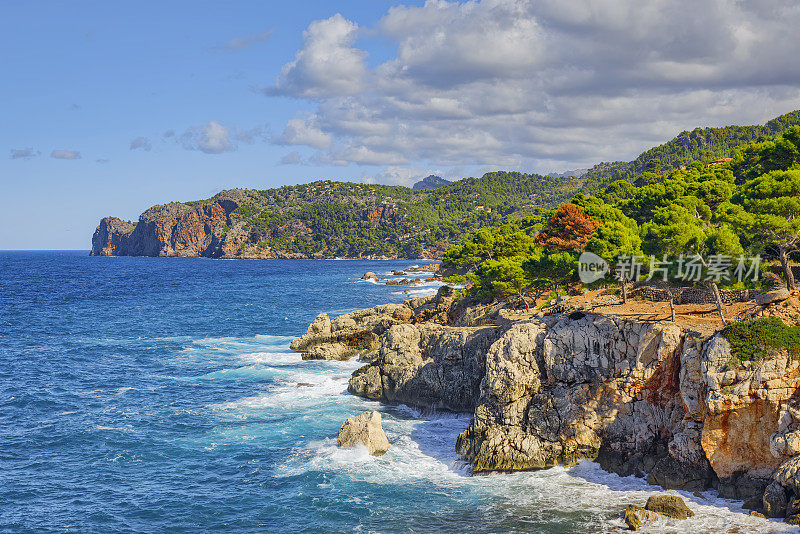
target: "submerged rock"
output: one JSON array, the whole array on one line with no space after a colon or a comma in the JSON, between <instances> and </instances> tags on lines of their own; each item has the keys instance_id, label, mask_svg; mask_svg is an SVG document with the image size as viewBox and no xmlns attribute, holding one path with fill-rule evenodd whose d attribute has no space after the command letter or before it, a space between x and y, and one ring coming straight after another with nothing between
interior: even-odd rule
<instances>
[{"instance_id":1,"label":"submerged rock","mask_svg":"<svg viewBox=\"0 0 800 534\"><path fill-rule=\"evenodd\" d=\"M689 509L682 498L676 495L659 495L649 497L644 509L655 512L670 518L681 519L686 519L695 515L693 511Z\"/></svg>"},{"instance_id":2,"label":"submerged rock","mask_svg":"<svg viewBox=\"0 0 800 534\"><path fill-rule=\"evenodd\" d=\"M624 512L623 519L628 527L633 531L637 531L646 524L664 517L657 513L635 505L629 505Z\"/></svg>"},{"instance_id":3,"label":"submerged rock","mask_svg":"<svg viewBox=\"0 0 800 534\"><path fill-rule=\"evenodd\" d=\"M352 447L362 444L366 446L370 454L376 456L384 454L388 450L389 442L382 428L382 418L380 413L376 411L371 411L346 419L339 430L338 439L338 447Z\"/></svg>"}]
</instances>

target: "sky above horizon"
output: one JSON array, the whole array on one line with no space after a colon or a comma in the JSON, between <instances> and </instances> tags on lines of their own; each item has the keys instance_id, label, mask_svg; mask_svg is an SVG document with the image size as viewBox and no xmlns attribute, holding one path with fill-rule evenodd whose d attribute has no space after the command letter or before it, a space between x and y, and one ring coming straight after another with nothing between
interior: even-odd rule
<instances>
[{"instance_id":1,"label":"sky above horizon","mask_svg":"<svg viewBox=\"0 0 800 534\"><path fill-rule=\"evenodd\" d=\"M4 200L0 216L0 249L87 249L100 217L111 215L133 220L150 205L206 198L231 187L266 188L325 179L408 185L431 173L454 179L498 169L545 173L587 167L602 161L631 160L644 150L693 127L756 124L800 108L800 5L781 1L583 0L384 1L380 0L269 2L250 1L90 2L31 2L10 0L0 21L0 111L0 188Z\"/></svg>"}]
</instances>

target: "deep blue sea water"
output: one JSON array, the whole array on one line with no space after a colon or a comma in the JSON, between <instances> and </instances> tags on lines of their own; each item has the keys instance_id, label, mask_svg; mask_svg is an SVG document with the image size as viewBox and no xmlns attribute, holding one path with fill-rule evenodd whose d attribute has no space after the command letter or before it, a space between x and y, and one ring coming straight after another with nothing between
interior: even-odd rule
<instances>
[{"instance_id":1,"label":"deep blue sea water","mask_svg":"<svg viewBox=\"0 0 800 534\"><path fill-rule=\"evenodd\" d=\"M640 480L606 474L587 461L571 469L557 468L541 472L472 477L454 452L455 436L469 424L468 415L419 413L409 407L380 405L346 394L347 380L358 362L304 362L287 348L292 337L302 334L318 312L336 314L409 297L395 286L378 285L358 280L366 270L384 274L415 262L296 261L228 261L188 258L95 258L84 252L0 252L0 532L511 532L599 532L623 525L617 517L626 504L642 504L655 489ZM684 494L698 514L691 526L694 532L743 532L781 530L785 525L747 517L738 505L707 495L702 498ZM381 409L391 448L383 457L371 457L362 449L337 449L336 436L343 419L369 409ZM663 522L654 531L679 532L686 524ZM415 295L436 290L430 287L415 290Z\"/></svg>"}]
</instances>

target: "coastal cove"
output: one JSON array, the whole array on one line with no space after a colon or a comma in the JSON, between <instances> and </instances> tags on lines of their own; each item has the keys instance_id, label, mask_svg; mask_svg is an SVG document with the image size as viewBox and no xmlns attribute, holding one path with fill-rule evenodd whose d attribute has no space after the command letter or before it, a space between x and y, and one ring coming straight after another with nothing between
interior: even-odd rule
<instances>
[{"instance_id":1,"label":"coastal cove","mask_svg":"<svg viewBox=\"0 0 800 534\"><path fill-rule=\"evenodd\" d=\"M441 284L431 283L407 289L359 279L369 270L384 278L419 261L266 260L251 262L191 258L91 257L85 252L1 252L0 257L0 347L0 466L4 483L0 488L0 532L121 532L233 530L239 532L363 532L504 531L561 533L607 531L624 525L618 515L629 504L643 505L648 496L665 493L643 479L609 474L590 461L538 471L474 476L455 450L456 438L469 427L472 416L372 401L346 393L351 374L365 362L305 360L288 346L323 311L330 316L434 293ZM698 494L679 492L696 514L691 520L692 532L784 532L795 526L748 516L740 502L723 499L710 490ZM390 447L385 455L374 458L361 449L338 449L335 438L343 419L373 409L381 412ZM684 525L665 520L649 527L652 532L676 532Z\"/></svg>"}]
</instances>

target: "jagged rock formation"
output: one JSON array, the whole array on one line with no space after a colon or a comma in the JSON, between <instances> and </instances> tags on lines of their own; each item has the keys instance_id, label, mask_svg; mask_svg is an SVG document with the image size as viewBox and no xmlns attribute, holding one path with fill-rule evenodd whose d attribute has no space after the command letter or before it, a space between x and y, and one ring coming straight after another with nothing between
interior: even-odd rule
<instances>
[{"instance_id":1,"label":"jagged rock formation","mask_svg":"<svg viewBox=\"0 0 800 534\"><path fill-rule=\"evenodd\" d=\"M765 498L780 505L779 495L784 494L788 503L800 495L800 364L784 351L759 362L740 362L732 356L728 342L719 334L689 330L670 323L644 323L592 314L550 315L540 319L483 324L489 313L497 320L505 316L498 312L454 314L455 305L444 316L436 314L442 324L419 321L418 307L405 304L411 316L388 326L377 337L377 350L372 351L372 362L353 373L348 389L351 393L375 400L474 413L472 424L459 437L455 447L477 472L537 469L561 464L570 465L584 458L597 460L603 468L624 475L636 474L664 487L692 490L716 487L723 496L744 500L750 508L763 508ZM441 296L424 302L429 311ZM782 493L770 486L774 475Z\"/></svg>"},{"instance_id":2,"label":"jagged rock formation","mask_svg":"<svg viewBox=\"0 0 800 534\"><path fill-rule=\"evenodd\" d=\"M303 359L310 360L315 359L346 360L355 356L365 357L378 348L378 339L390 326L406 322L412 315L408 306L394 304L386 304L365 310L361 310L336 317L332 322L325 312L317 316L304 335L291 341L290 349L301 352Z\"/></svg>"},{"instance_id":3,"label":"jagged rock formation","mask_svg":"<svg viewBox=\"0 0 800 534\"><path fill-rule=\"evenodd\" d=\"M388 440L382 427L382 417L380 413L376 411L371 411L346 419L340 428L338 435L337 443L339 447L353 447L357 445L362 444L367 447L369 454L376 456L382 455L388 450L389 444Z\"/></svg>"},{"instance_id":4,"label":"jagged rock formation","mask_svg":"<svg viewBox=\"0 0 800 534\"><path fill-rule=\"evenodd\" d=\"M135 226L112 217L102 219L92 239L92 256L194 256L218 257L234 255L244 237L235 233L224 233L223 229L231 222L231 213L239 206L236 189L224 195L220 194L210 201L194 206L181 203L172 203L151 208L143 213Z\"/></svg>"},{"instance_id":5,"label":"jagged rock formation","mask_svg":"<svg viewBox=\"0 0 800 534\"><path fill-rule=\"evenodd\" d=\"M332 320L324 313L317 316L304 334L291 342L290 349L302 353L304 359L322 359L345 360L356 357L362 360L371 361L378 357L379 339L391 326L402 324L417 324L426 323L456 326L490 324L503 319L498 317L497 309L481 306L470 307L470 300L462 299L457 306L452 306L456 295L449 287L445 286L434 295L407 300L402 304L387 304L344 314Z\"/></svg>"},{"instance_id":6,"label":"jagged rock formation","mask_svg":"<svg viewBox=\"0 0 800 534\"><path fill-rule=\"evenodd\" d=\"M390 327L381 341L376 363L356 371L350 381L348 389L351 393L369 398L404 403L421 407L463 411L471 409L479 399L481 378L485 352L496 338L496 329L492 327L467 327L457 328L432 324L403 324Z\"/></svg>"}]
</instances>

